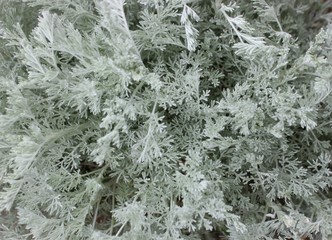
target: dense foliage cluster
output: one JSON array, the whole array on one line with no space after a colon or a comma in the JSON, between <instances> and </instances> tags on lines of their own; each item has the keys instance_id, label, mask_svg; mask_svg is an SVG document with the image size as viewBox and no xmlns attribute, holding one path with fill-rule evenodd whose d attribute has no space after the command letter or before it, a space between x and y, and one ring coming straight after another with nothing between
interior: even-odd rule
<instances>
[{"instance_id":1,"label":"dense foliage cluster","mask_svg":"<svg viewBox=\"0 0 332 240\"><path fill-rule=\"evenodd\" d=\"M9 0L0 2L0 201L0 239L28 239L45 240L78 239L113 240L158 239L163 240L190 239L217 239L213 236L236 240L301 239L332 239L332 167L331 163L332 111L332 18L329 12L332 1L308 0L126 0Z\"/></svg>"}]
</instances>

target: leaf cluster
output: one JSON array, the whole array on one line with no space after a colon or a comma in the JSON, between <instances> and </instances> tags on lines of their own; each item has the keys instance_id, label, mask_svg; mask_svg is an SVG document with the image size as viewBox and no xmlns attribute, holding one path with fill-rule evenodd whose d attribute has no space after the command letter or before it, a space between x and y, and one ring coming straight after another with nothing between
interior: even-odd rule
<instances>
[{"instance_id":1,"label":"leaf cluster","mask_svg":"<svg viewBox=\"0 0 332 240\"><path fill-rule=\"evenodd\" d=\"M239 1L165 0L17 0L0 2L0 167L0 237L7 239L36 239L40 240L77 239L210 239L212 234L235 240L248 239L330 239L332 235L331 189L332 185L331 153L332 125L332 30L330 9L332 2L313 0L304 1L244 0Z\"/></svg>"}]
</instances>

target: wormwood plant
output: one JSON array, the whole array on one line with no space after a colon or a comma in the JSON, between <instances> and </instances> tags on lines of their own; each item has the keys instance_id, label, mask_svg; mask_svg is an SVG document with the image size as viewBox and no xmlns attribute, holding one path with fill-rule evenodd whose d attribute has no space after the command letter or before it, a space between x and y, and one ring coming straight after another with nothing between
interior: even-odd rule
<instances>
[{"instance_id":1,"label":"wormwood plant","mask_svg":"<svg viewBox=\"0 0 332 240\"><path fill-rule=\"evenodd\" d=\"M211 232L228 239L240 240L297 239L332 239L331 145L332 133L332 48L331 1L307 0L243 0L239 1L175 0L36 0L0 1L1 34L0 51L0 167L0 239L30 239L45 240L78 239L113 240L136 239L212 239Z\"/></svg>"}]
</instances>

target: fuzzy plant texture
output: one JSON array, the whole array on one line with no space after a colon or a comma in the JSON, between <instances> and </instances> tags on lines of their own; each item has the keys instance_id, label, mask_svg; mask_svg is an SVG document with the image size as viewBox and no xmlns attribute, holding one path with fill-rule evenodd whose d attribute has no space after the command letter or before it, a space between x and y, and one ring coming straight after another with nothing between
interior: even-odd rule
<instances>
[{"instance_id":1,"label":"fuzzy plant texture","mask_svg":"<svg viewBox=\"0 0 332 240\"><path fill-rule=\"evenodd\" d=\"M308 0L102 0L7 0L0 2L0 228L0 239L13 240L27 239L46 240L175 240L179 239L282 240L332 240L332 234L332 34L332 1Z\"/></svg>"}]
</instances>

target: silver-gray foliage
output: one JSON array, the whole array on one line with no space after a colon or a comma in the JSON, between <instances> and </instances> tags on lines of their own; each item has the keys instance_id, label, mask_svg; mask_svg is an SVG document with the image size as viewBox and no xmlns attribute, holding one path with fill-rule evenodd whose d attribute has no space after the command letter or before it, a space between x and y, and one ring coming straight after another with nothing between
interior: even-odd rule
<instances>
[{"instance_id":1,"label":"silver-gray foliage","mask_svg":"<svg viewBox=\"0 0 332 240\"><path fill-rule=\"evenodd\" d=\"M332 168L331 164L332 114L332 18L329 12L332 1L306 0L243 0L239 1L167 0L13 0L0 2L0 201L0 239L34 239L38 240L85 239L134 239L204 239L211 233L235 240L302 239L332 239Z\"/></svg>"}]
</instances>

